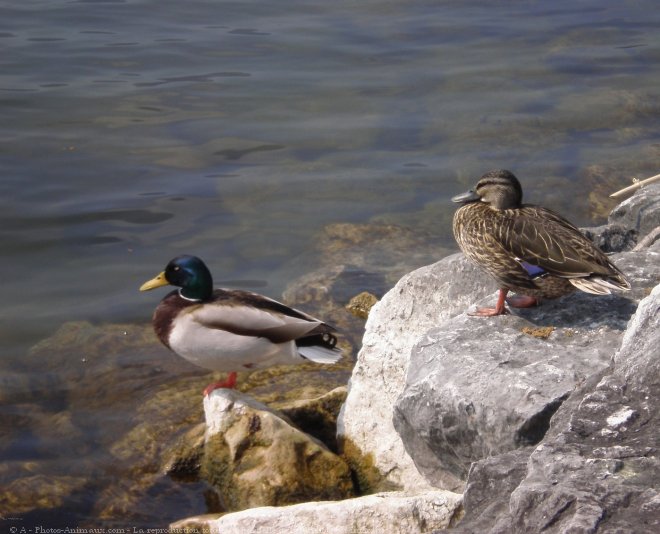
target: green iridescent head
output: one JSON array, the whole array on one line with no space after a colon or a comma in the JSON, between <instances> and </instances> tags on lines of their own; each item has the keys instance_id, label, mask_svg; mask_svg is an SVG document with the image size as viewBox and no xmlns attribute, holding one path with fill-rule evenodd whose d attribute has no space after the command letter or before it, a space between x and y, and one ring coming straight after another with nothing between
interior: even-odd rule
<instances>
[{"instance_id":1,"label":"green iridescent head","mask_svg":"<svg viewBox=\"0 0 660 534\"><path fill-rule=\"evenodd\" d=\"M211 297L213 292L213 283L210 271L201 259L195 256L187 255L181 255L171 260L166 267L166 269L154 278L146 282L140 287L140 291L144 291L165 285L172 285L181 288L180 293L184 298L203 301Z\"/></svg>"}]
</instances>

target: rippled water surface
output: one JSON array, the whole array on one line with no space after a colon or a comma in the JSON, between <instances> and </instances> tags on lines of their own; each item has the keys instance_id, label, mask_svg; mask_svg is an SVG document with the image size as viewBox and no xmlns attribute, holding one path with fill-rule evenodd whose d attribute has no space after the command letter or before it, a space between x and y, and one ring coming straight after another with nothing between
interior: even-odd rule
<instances>
[{"instance_id":1,"label":"rippled water surface","mask_svg":"<svg viewBox=\"0 0 660 534\"><path fill-rule=\"evenodd\" d=\"M655 1L367 1L356 2L109 0L5 1L0 8L0 235L2 288L0 418L2 428L0 517L44 525L120 525L159 525L212 508L198 486L161 480L146 491L134 485L150 468L135 460L145 436L118 443L117 437L135 430L135 414L148 414L148 402L171 377L199 376L156 346L152 352L136 342L160 295L136 293L140 283L157 273L172 256L185 252L203 256L219 279L243 280L275 298L314 261L315 245L324 228L333 223L391 224L411 228L431 241L452 249L450 196L466 189L489 168L510 168L521 178L527 199L557 209L579 224L600 223L612 204L606 196L636 177L656 175L659 161L660 15ZM119 349L108 349L95 327L119 324L116 335L134 336ZM55 341L33 347L58 331Z\"/></svg>"}]
</instances>

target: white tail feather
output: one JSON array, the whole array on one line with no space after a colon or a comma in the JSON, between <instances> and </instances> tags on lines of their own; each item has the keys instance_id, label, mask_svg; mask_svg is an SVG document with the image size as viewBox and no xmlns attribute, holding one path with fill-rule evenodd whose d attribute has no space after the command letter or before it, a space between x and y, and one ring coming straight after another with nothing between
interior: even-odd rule
<instances>
[{"instance_id":1,"label":"white tail feather","mask_svg":"<svg viewBox=\"0 0 660 534\"><path fill-rule=\"evenodd\" d=\"M340 360L342 356L341 350L333 347L332 349L316 345L317 346L307 346L297 347L299 354L305 358L316 363L325 364L333 364Z\"/></svg>"},{"instance_id":2,"label":"white tail feather","mask_svg":"<svg viewBox=\"0 0 660 534\"><path fill-rule=\"evenodd\" d=\"M601 278L570 278L569 282L582 291L593 294L602 295L611 294L611 290L626 290L630 287L621 286Z\"/></svg>"}]
</instances>

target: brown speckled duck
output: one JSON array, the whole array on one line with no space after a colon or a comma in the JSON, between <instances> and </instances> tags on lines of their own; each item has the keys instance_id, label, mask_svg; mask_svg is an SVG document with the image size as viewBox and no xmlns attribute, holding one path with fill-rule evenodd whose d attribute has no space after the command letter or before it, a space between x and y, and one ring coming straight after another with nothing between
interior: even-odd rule
<instances>
[{"instance_id":1,"label":"brown speckled duck","mask_svg":"<svg viewBox=\"0 0 660 534\"><path fill-rule=\"evenodd\" d=\"M152 321L156 333L162 343L179 355L200 367L230 373L225 381L211 384L203 391L205 395L219 387L232 388L236 385L237 370L249 370L283 364L294 364L309 361L325 364L336 363L341 357L333 327L309 315L267 297L251 292L239 290L214 289L210 271L200 258L183 254L171 260L164 271L141 286L139 290L144 291L169 284L180 288L165 296L155 310Z\"/></svg>"},{"instance_id":2,"label":"brown speckled duck","mask_svg":"<svg viewBox=\"0 0 660 534\"><path fill-rule=\"evenodd\" d=\"M459 247L470 260L479 265L495 278L500 286L499 297L495 308L480 308L470 315L491 316L507 313L504 300L514 307L528 307L536 305L543 298L553 299L568 294L576 289L597 295L608 294L613 290L630 290L630 284L621 271L571 223L551 210L539 206L522 204L522 188L517 178L508 170L494 170L483 175L473 190L454 197L452 201L464 204L454 215L453 232ZM507 298L508 291L514 291L522 295Z\"/></svg>"}]
</instances>

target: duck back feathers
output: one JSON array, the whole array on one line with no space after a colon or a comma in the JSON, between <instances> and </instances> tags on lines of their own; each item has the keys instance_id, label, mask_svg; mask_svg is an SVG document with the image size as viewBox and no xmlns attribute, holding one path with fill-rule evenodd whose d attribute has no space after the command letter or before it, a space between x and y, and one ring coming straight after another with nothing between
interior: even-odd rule
<instances>
[{"instance_id":1,"label":"duck back feathers","mask_svg":"<svg viewBox=\"0 0 660 534\"><path fill-rule=\"evenodd\" d=\"M630 289L630 285L621 271L571 223L555 212L539 206L522 204L522 190L518 181L510 171L491 171L482 177L473 192L455 197L455 201L465 203L455 213L453 227L454 235L458 244L468 258L480 265L500 283L500 287L539 297L554 298L570 292L576 288L590 293L607 294L613 289Z\"/></svg>"}]
</instances>

